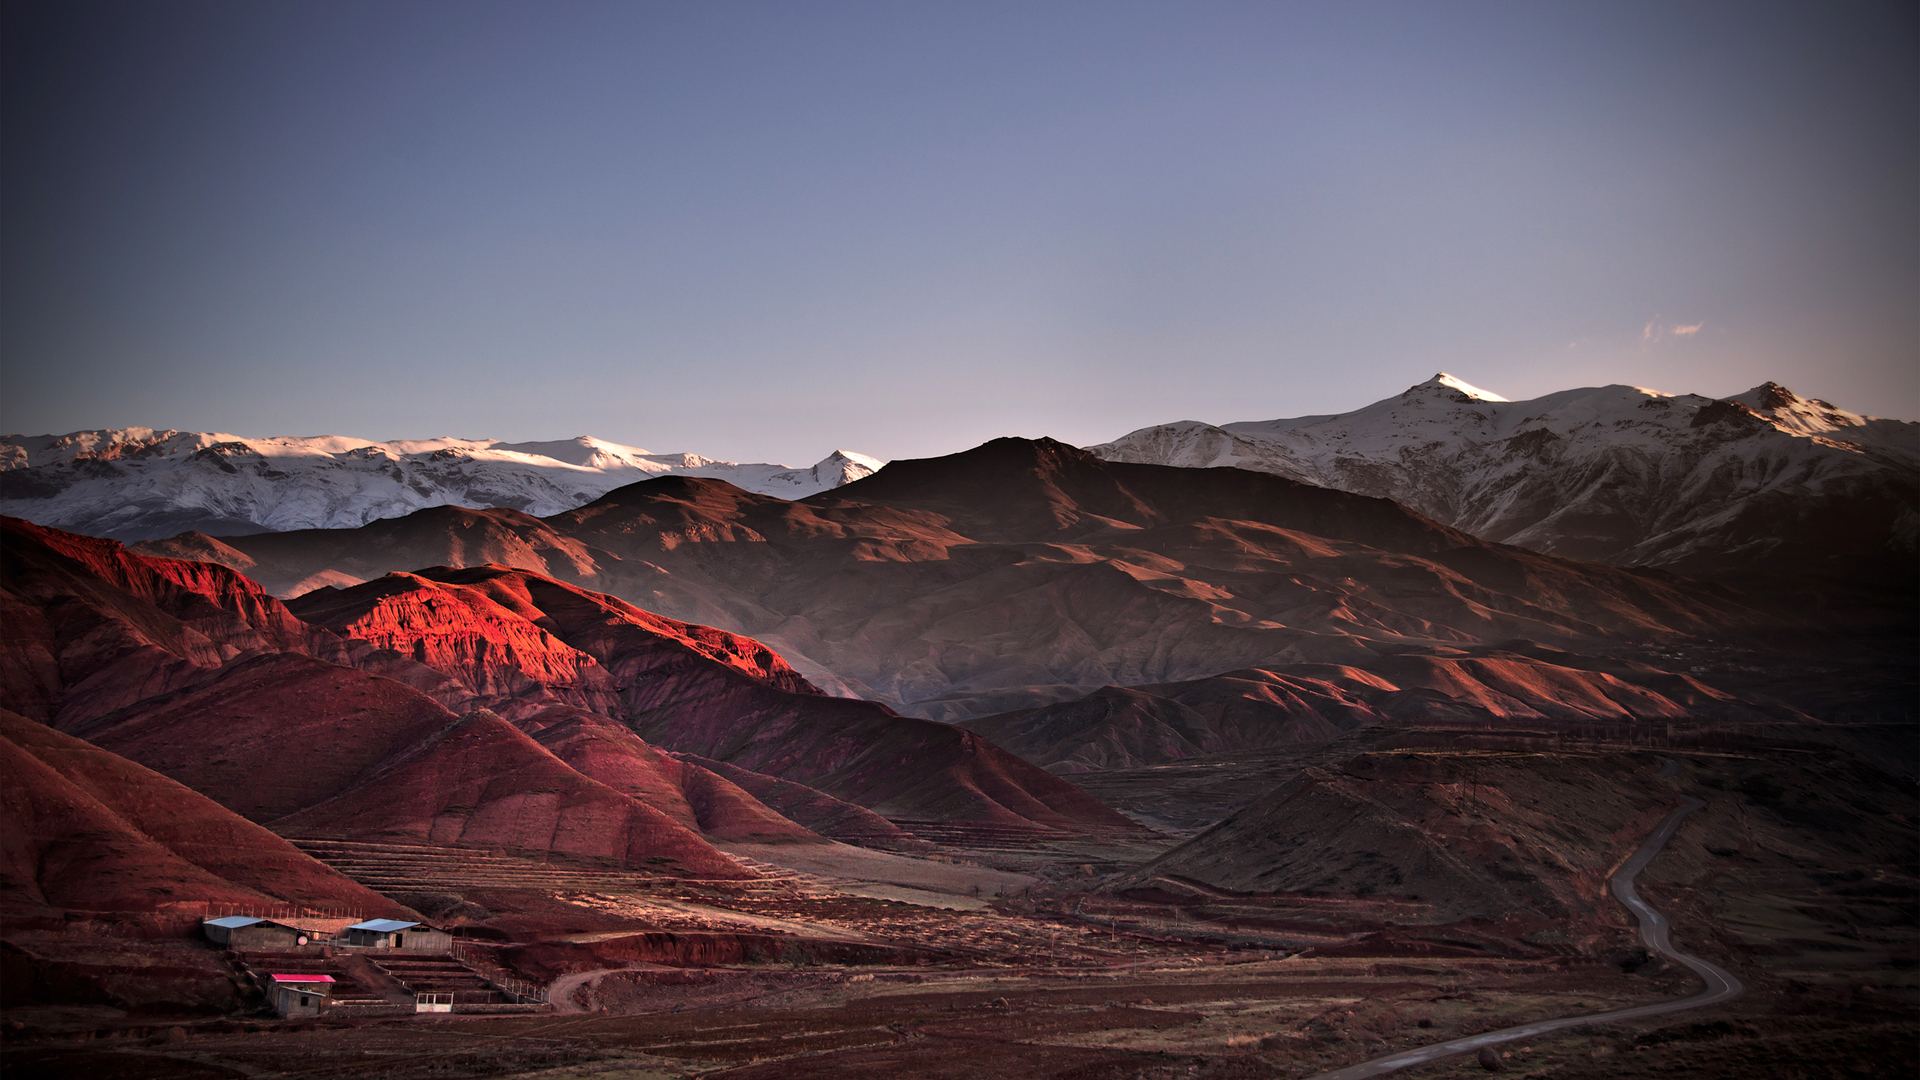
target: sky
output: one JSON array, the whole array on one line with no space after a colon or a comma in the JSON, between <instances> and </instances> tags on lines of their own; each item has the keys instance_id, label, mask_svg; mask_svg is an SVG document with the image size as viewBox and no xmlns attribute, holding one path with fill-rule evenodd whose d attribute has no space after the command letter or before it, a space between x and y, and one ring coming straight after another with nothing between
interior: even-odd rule
<instances>
[{"instance_id":1,"label":"sky","mask_svg":"<svg viewBox=\"0 0 1920 1080\"><path fill-rule=\"evenodd\" d=\"M1768 380L1870 415L1920 420L1920 17L1911 3L1048 2L458 2L8 0L0 33L0 431L34 435L127 425L239 434L558 439L587 434L658 451L806 465L838 447L890 459L948 454L1006 434L1090 444L1175 419L1221 423L1353 410L1444 371L1513 399L1608 382L1725 396Z\"/></svg>"}]
</instances>

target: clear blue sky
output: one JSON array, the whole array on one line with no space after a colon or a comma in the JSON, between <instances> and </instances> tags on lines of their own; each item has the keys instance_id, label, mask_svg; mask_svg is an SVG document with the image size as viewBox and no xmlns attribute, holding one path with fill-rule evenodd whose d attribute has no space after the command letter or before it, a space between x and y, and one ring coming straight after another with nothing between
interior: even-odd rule
<instances>
[{"instance_id":1,"label":"clear blue sky","mask_svg":"<svg viewBox=\"0 0 1920 1080\"><path fill-rule=\"evenodd\" d=\"M1444 370L1513 398L1614 381L1724 396L1768 379L1874 415L1920 418L1920 29L1911 3L1215 3L433 2L8 2L0 122L0 430L30 434L133 425L262 434L556 438L588 433L661 451L806 464L837 446L892 458L949 453L1007 433L1089 443L1176 418L1225 422L1352 409Z\"/></svg>"}]
</instances>

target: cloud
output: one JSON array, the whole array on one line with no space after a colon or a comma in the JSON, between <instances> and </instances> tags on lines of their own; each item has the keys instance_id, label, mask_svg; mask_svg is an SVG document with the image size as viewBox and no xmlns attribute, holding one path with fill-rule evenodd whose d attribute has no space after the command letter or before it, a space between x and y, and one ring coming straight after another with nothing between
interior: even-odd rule
<instances>
[{"instance_id":1,"label":"cloud","mask_svg":"<svg viewBox=\"0 0 1920 1080\"><path fill-rule=\"evenodd\" d=\"M1661 343L1669 338L1682 338L1694 336L1704 327L1704 322L1688 325L1672 325L1663 323L1660 317L1656 315L1655 319L1645 324L1643 328L1640 345L1641 349Z\"/></svg>"}]
</instances>

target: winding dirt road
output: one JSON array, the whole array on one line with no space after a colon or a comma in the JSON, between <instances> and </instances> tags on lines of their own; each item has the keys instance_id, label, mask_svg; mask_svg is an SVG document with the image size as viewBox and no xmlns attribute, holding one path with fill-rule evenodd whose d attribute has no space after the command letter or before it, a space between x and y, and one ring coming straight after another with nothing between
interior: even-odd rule
<instances>
[{"instance_id":1,"label":"winding dirt road","mask_svg":"<svg viewBox=\"0 0 1920 1080\"><path fill-rule=\"evenodd\" d=\"M1355 1080L1384 1074L1491 1046L1578 1026L1647 1017L1703 1007L1731 999L1744 991L1744 984L1731 973L1707 961L1673 949L1668 919L1638 896L1633 880L1661 851L1685 818L1706 805L1702 800L1690 799L1686 805L1667 816L1636 852L1617 869L1610 879L1612 892L1638 919L1640 940L1647 948L1687 967L1704 980L1706 988L1689 998L1612 1011L1574 1016L1499 1029L1472 1036L1403 1051L1317 1075L1308 1080ZM1675 762L1667 759L1657 776L1670 777L1678 770Z\"/></svg>"}]
</instances>

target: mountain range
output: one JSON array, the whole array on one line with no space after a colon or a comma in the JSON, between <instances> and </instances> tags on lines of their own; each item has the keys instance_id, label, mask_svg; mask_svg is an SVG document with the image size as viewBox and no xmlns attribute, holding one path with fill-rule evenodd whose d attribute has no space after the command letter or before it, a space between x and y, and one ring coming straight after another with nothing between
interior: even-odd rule
<instances>
[{"instance_id":1,"label":"mountain range","mask_svg":"<svg viewBox=\"0 0 1920 1080\"><path fill-rule=\"evenodd\" d=\"M1088 449L1109 460L1197 467L1233 466L1347 491L1393 499L1420 514L1487 540L1574 558L1628 566L1658 566L1689 574L1774 573L1911 578L1920 540L1920 424L1863 416L1771 383L1722 399L1618 385L1570 390L1515 402L1443 373L1398 395L1348 413L1215 425L1186 420L1142 429Z\"/></svg>"},{"instance_id":2,"label":"mountain range","mask_svg":"<svg viewBox=\"0 0 1920 1080\"><path fill-rule=\"evenodd\" d=\"M870 474L883 465L877 459L837 450L810 468L729 462L688 454L659 454L586 436L564 441L514 443L452 438L375 442L340 436L250 438L221 434L131 428L77 432L59 436L0 436L0 512L52 527L123 540L161 538L192 529L222 535L307 528L351 527L433 506L507 507L542 516L572 509L624 484L665 474L721 478L745 490L790 499L818 493Z\"/></svg>"},{"instance_id":3,"label":"mountain range","mask_svg":"<svg viewBox=\"0 0 1920 1080\"><path fill-rule=\"evenodd\" d=\"M1090 837L1139 834L1140 828L1064 781L961 729L895 714L882 705L822 695L758 641L666 619L526 571L497 567L391 576L354 589L309 592L294 610L223 566L134 555L117 543L0 518L0 684L9 829L0 843L0 898L14 911L164 909L178 902L255 898L369 904L365 891L286 845L278 836L363 839L552 854L712 879L752 879L756 874L714 846L722 842L925 847L891 819L937 823L943 836Z\"/></svg>"},{"instance_id":4,"label":"mountain range","mask_svg":"<svg viewBox=\"0 0 1920 1080\"><path fill-rule=\"evenodd\" d=\"M665 1009L705 1000L733 1009L877 978L803 969L860 956L915 984L969 966L964 993L881 990L1011 1046L1008 1024L1035 1020L1014 967L1092 964L1114 979L1073 994L1072 1035L1110 1024L1083 995L1206 993L1284 949L1276 993L1293 1002L1303 971L1397 1005L1424 1030L1446 1000L1486 1028L1482 975L1529 994L1638 1002L1682 987L1634 942L1608 878L1670 813L1697 808L1640 883L1689 944L1753 978L1749 1001L1804 1020L1806 981L1884 968L1888 999L1913 963L1914 425L1854 416L1771 385L1719 402L1613 387L1513 403L1444 376L1347 417L1146 430L1094 452L1050 440L1000 439L944 458L839 464L765 494L723 477L599 462L600 443L268 447L215 436L94 432L57 447L17 439L4 490L34 514L91 504L90 530L208 526L130 543L0 516L0 953L9 1004L235 1013L247 1007L223 960L180 935L211 909L419 918L456 931L481 966L548 983L557 1008ZM1339 1045L1331 1025L1274 1035L1273 1012L1253 1012L1259 1053ZM751 1034L741 1053L798 1053L753 1075L836 1059L813 1043ZM308 512L335 526L267 529ZM1040 1075L967 1060L961 1072Z\"/></svg>"},{"instance_id":5,"label":"mountain range","mask_svg":"<svg viewBox=\"0 0 1920 1080\"><path fill-rule=\"evenodd\" d=\"M1620 385L1580 388L1515 402L1444 373L1394 396L1347 413L1215 425L1191 420L1151 426L1087 449L1108 460L1198 468L1230 466L1393 501L1476 537L1572 558L1628 566L1657 566L1692 575L1827 574L1856 579L1909 579L1920 548L1920 424L1861 415L1770 382L1724 399ZM0 512L62 529L132 541L199 531L215 536L361 525L431 507L508 508L543 518L571 510L628 483L672 474L721 479L743 490L784 499L807 498L873 474L883 461L838 450L810 468L726 462L689 454L659 454L594 438L522 443L447 438L379 443L346 437L262 438L130 428L0 439Z\"/></svg>"},{"instance_id":6,"label":"mountain range","mask_svg":"<svg viewBox=\"0 0 1920 1080\"><path fill-rule=\"evenodd\" d=\"M1193 469L1111 462L1058 442L1004 439L946 458L894 462L875 476L797 503L757 496L716 481L678 476L628 486L579 509L542 520L510 511L438 508L361 527L216 538L194 534L138 545L143 554L219 562L293 597L321 588L357 589L418 567L515 566L615 597L666 617L718 627L764 642L815 685L934 719L954 720L1068 701L1100 689L1201 679L1251 667L1309 680L1323 699L1358 701L1377 686L1347 687L1351 672L1391 666L1392 691L1426 686L1439 677L1411 676L1403 657L1465 658L1467 650L1514 640L1578 653L1623 640L1671 640L1764 630L1779 620L1736 593L1665 574L1581 563L1482 541L1388 502L1237 469ZM1441 679L1435 691L1482 703L1513 698L1467 688L1475 680Z\"/></svg>"}]
</instances>

